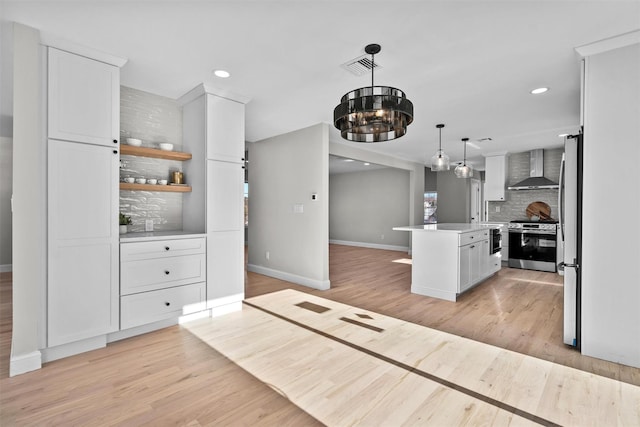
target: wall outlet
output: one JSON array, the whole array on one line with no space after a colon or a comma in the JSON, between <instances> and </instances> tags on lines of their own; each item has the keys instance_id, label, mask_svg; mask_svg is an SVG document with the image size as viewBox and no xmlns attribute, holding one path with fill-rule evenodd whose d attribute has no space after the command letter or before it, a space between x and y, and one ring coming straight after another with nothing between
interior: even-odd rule
<instances>
[{"instance_id":1,"label":"wall outlet","mask_svg":"<svg viewBox=\"0 0 640 427\"><path fill-rule=\"evenodd\" d=\"M271 252L267 251L266 250L265 255L266 260L270 260L270 253Z\"/></svg>"},{"instance_id":2,"label":"wall outlet","mask_svg":"<svg viewBox=\"0 0 640 427\"><path fill-rule=\"evenodd\" d=\"M153 220L149 219L145 220L145 231L149 232L154 230L153 229L154 225Z\"/></svg>"},{"instance_id":3,"label":"wall outlet","mask_svg":"<svg viewBox=\"0 0 640 427\"><path fill-rule=\"evenodd\" d=\"M500 206L495 206L495 212L500 212Z\"/></svg>"},{"instance_id":4,"label":"wall outlet","mask_svg":"<svg viewBox=\"0 0 640 427\"><path fill-rule=\"evenodd\" d=\"M381 240L384 240L385 236L384 234L381 234L381 238L380 236Z\"/></svg>"}]
</instances>

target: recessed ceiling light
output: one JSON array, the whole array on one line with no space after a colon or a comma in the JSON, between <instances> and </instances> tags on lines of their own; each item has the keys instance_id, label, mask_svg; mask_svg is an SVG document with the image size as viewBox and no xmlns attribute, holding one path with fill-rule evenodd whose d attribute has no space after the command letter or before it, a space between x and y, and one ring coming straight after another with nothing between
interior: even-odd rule
<instances>
[{"instance_id":1,"label":"recessed ceiling light","mask_svg":"<svg viewBox=\"0 0 640 427\"><path fill-rule=\"evenodd\" d=\"M214 70L214 75L220 78L226 78L230 77L230 73L228 71L222 70Z\"/></svg>"},{"instance_id":2,"label":"recessed ceiling light","mask_svg":"<svg viewBox=\"0 0 640 427\"><path fill-rule=\"evenodd\" d=\"M539 88L534 89L529 93L534 94L541 94L546 92L550 89L546 87L541 87Z\"/></svg>"},{"instance_id":3,"label":"recessed ceiling light","mask_svg":"<svg viewBox=\"0 0 640 427\"><path fill-rule=\"evenodd\" d=\"M562 133L564 134L559 134L558 137L565 137L570 135L567 133Z\"/></svg>"},{"instance_id":4,"label":"recessed ceiling light","mask_svg":"<svg viewBox=\"0 0 640 427\"><path fill-rule=\"evenodd\" d=\"M351 159L346 159L343 161L348 162L352 162L355 160Z\"/></svg>"},{"instance_id":5,"label":"recessed ceiling light","mask_svg":"<svg viewBox=\"0 0 640 427\"><path fill-rule=\"evenodd\" d=\"M368 166L371 164L366 162L365 161L364 166Z\"/></svg>"}]
</instances>

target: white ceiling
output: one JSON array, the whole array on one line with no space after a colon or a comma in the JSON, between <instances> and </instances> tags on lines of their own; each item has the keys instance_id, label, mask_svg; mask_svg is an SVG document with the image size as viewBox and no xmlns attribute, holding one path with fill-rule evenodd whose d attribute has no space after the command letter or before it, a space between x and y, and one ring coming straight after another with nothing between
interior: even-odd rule
<instances>
[{"instance_id":1,"label":"white ceiling","mask_svg":"<svg viewBox=\"0 0 640 427\"><path fill-rule=\"evenodd\" d=\"M333 123L333 110L343 93L370 84L370 75L356 77L339 67L345 62L362 55L366 44L377 43L383 47L376 60L382 67L375 75L375 84L394 86L405 91L414 104L415 120L404 137L394 141L361 147L423 164L437 149L437 123L445 123L442 146L454 162L462 159L462 137L470 137L468 156L476 169L483 166L482 154L501 151L514 152L561 146L560 133L578 131L580 59L573 48L640 28L640 1L414 1L242 0L220 1L56 1L2 0L2 18L34 27L48 34L128 59L121 73L121 84L176 99L202 82L251 98L246 111L246 139L252 142L322 122ZM212 70L222 68L232 73L231 78L223 80L212 76ZM534 96L528 91L541 85L552 88L546 94ZM343 143L337 130L331 125L330 140ZM491 136L492 142L476 141Z\"/></svg>"}]
</instances>

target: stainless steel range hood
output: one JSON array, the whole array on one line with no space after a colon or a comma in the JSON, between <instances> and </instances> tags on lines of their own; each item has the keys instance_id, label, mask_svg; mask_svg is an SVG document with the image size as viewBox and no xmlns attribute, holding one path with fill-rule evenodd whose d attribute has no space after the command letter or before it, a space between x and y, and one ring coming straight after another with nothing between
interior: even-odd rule
<instances>
[{"instance_id":1,"label":"stainless steel range hood","mask_svg":"<svg viewBox=\"0 0 640 427\"><path fill-rule=\"evenodd\" d=\"M530 152L530 177L513 185L508 187L508 190L524 190L547 189L558 189L559 185L551 180L546 178L543 176L544 166L544 153L543 149L537 149Z\"/></svg>"}]
</instances>

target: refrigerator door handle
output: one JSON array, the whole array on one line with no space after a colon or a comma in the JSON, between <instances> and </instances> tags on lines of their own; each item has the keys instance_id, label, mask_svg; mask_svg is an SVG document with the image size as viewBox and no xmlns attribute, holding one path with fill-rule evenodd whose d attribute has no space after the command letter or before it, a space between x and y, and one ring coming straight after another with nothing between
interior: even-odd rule
<instances>
[{"instance_id":1,"label":"refrigerator door handle","mask_svg":"<svg viewBox=\"0 0 640 427\"><path fill-rule=\"evenodd\" d=\"M574 258L574 263L569 263L561 262L558 264L558 268L572 268L579 269L579 264L576 263Z\"/></svg>"},{"instance_id":2,"label":"refrigerator door handle","mask_svg":"<svg viewBox=\"0 0 640 427\"><path fill-rule=\"evenodd\" d=\"M559 223L559 227L561 236L561 241L565 242L564 223L564 214L562 206L562 202L564 197L565 171L564 172L565 165L565 155L563 152L560 168L559 184L558 199Z\"/></svg>"}]
</instances>

